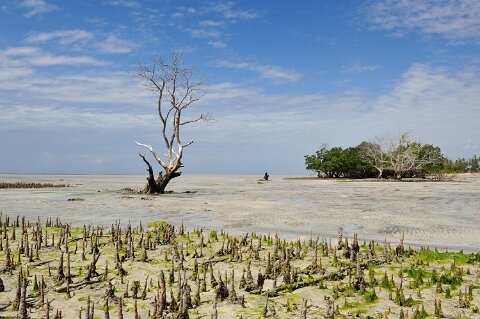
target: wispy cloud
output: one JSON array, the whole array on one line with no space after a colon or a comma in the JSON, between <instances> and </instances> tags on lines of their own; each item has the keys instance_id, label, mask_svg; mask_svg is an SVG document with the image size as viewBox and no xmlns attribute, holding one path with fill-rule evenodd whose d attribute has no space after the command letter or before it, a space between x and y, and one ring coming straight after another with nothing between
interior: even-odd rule
<instances>
[{"instance_id":1,"label":"wispy cloud","mask_svg":"<svg viewBox=\"0 0 480 319\"><path fill-rule=\"evenodd\" d=\"M475 101L480 100L480 78L467 72L452 73L424 65L416 64L409 69L389 92L369 99L360 91L347 91L337 94L269 94L257 88L250 88L227 82L208 86L209 94L199 103L205 107L215 101L215 113L218 123L212 129L225 131L226 138L231 135L263 136L268 133L288 134L282 130L287 125L290 129L286 140L301 136L325 136L326 142L334 140L348 140L354 144L359 139L368 139L376 134L399 130L409 130L437 144L460 145L476 145L480 144L477 125L480 120L480 114ZM140 100L147 101L145 92L141 87L129 88L133 82L125 80L126 74L106 74L94 76L64 76L50 81L45 89L35 91L37 96L51 96L56 91L58 96L52 99L65 104L70 98L70 103L86 98L95 103L105 103L113 105L119 101L129 103ZM45 121L51 125L90 125L97 114L102 126L107 127L107 120L113 111L63 109L58 107L38 106L32 111L28 105L18 105L7 110L8 118L1 116L5 123L24 125L21 121L25 114L33 112L36 118L50 117L55 118L55 114L61 114L55 123L50 120ZM119 112L118 118L124 118L127 124L128 113ZM349 127L348 132L338 129L340 127ZM140 114L141 122L149 116ZM469 138L469 143L462 143ZM82 90L78 87L88 86ZM462 130L454 129L462 126ZM105 115L105 121L100 119Z\"/></svg>"},{"instance_id":2,"label":"wispy cloud","mask_svg":"<svg viewBox=\"0 0 480 319\"><path fill-rule=\"evenodd\" d=\"M35 16L40 15L40 16L46 13L58 10L58 7L54 5L50 4L43 0L22 0L18 5L18 7L26 9L28 11L23 15L28 18Z\"/></svg>"},{"instance_id":3,"label":"wispy cloud","mask_svg":"<svg viewBox=\"0 0 480 319\"><path fill-rule=\"evenodd\" d=\"M108 5L124 7L129 8L138 8L141 6L139 2L131 0L111 0L106 2Z\"/></svg>"},{"instance_id":4,"label":"wispy cloud","mask_svg":"<svg viewBox=\"0 0 480 319\"><path fill-rule=\"evenodd\" d=\"M179 30L188 34L194 38L215 39L218 41L209 41L208 44L214 48L222 48L226 46L224 41L219 40L232 35L228 31L229 27L241 21L252 20L259 17L259 13L249 10L238 8L238 4L233 2L217 3L207 2L207 4L194 7L188 7L182 6L173 8L168 14L171 19L170 23Z\"/></svg>"},{"instance_id":5,"label":"wispy cloud","mask_svg":"<svg viewBox=\"0 0 480 319\"><path fill-rule=\"evenodd\" d=\"M226 19L242 19L246 20L253 19L257 18L259 15L258 13L250 10L235 8L235 6L233 2L224 2L226 3L221 3L216 5L212 7L212 11L220 14Z\"/></svg>"},{"instance_id":6,"label":"wispy cloud","mask_svg":"<svg viewBox=\"0 0 480 319\"><path fill-rule=\"evenodd\" d=\"M209 41L209 45L214 48L220 48L218 49L225 48L227 47L227 45L225 42L221 41L216 40L218 41Z\"/></svg>"},{"instance_id":7,"label":"wispy cloud","mask_svg":"<svg viewBox=\"0 0 480 319\"><path fill-rule=\"evenodd\" d=\"M10 11L7 5L1 5L0 8L0 13L8 13Z\"/></svg>"},{"instance_id":8,"label":"wispy cloud","mask_svg":"<svg viewBox=\"0 0 480 319\"><path fill-rule=\"evenodd\" d=\"M207 20L203 20L199 22L199 25L203 27L215 27L222 26L226 23L222 21Z\"/></svg>"},{"instance_id":9,"label":"wispy cloud","mask_svg":"<svg viewBox=\"0 0 480 319\"><path fill-rule=\"evenodd\" d=\"M52 41L56 41L58 44L67 46L71 45L76 48L98 49L101 53L129 53L139 46L135 42L125 39L123 39L114 34L110 34L103 38L101 36L97 36L93 33L88 31L77 29L72 30L60 30L49 32L35 33L31 33L24 39L28 43L43 44Z\"/></svg>"},{"instance_id":10,"label":"wispy cloud","mask_svg":"<svg viewBox=\"0 0 480 319\"><path fill-rule=\"evenodd\" d=\"M463 149L468 150L475 150L475 151L479 148L478 144L475 144L473 143L471 138L468 138L462 146Z\"/></svg>"},{"instance_id":11,"label":"wispy cloud","mask_svg":"<svg viewBox=\"0 0 480 319\"><path fill-rule=\"evenodd\" d=\"M36 106L28 105L16 105L12 107L2 107L2 119L0 122L3 130L17 128L19 124L24 128L39 128L48 129L75 128L110 129L120 130L135 127L142 127L155 124L155 117L151 114L144 114L136 112L130 112L106 111L90 109L69 107Z\"/></svg>"},{"instance_id":12,"label":"wispy cloud","mask_svg":"<svg viewBox=\"0 0 480 319\"><path fill-rule=\"evenodd\" d=\"M292 70L285 69L277 66L269 65L263 65L255 63L249 62L235 62L224 60L218 62L218 66L230 68L241 69L255 72L259 74L261 78L274 80L278 83L295 82L301 80L302 76L299 72Z\"/></svg>"},{"instance_id":13,"label":"wispy cloud","mask_svg":"<svg viewBox=\"0 0 480 319\"><path fill-rule=\"evenodd\" d=\"M85 17L84 20L89 24L91 24L98 27L104 27L108 25L108 23L105 19L98 17Z\"/></svg>"},{"instance_id":14,"label":"wispy cloud","mask_svg":"<svg viewBox=\"0 0 480 319\"><path fill-rule=\"evenodd\" d=\"M353 145L379 134L407 130L412 132L414 136L440 146L449 155L476 152L475 146L480 145L478 130L480 114L476 100L480 100L480 77L469 71L451 71L422 64L414 64L399 78L389 91L373 97L362 91L345 90L336 94L319 92L310 94L292 93L270 93L257 87L249 87L230 82L210 84L207 88L209 93L197 105L214 113L217 123L207 128L190 128L186 133L200 141L220 146L227 152L247 140L249 150L269 148L277 161L298 171L303 169L302 155L313 151L322 142L345 146ZM55 129L59 131L70 128L105 130L123 132L128 128L139 127L146 131L157 123L151 107L154 103L142 87L126 73L84 72L80 74L65 74L57 76L27 75L19 78L15 87L6 89L0 75L0 130L31 128ZM27 96L35 96L34 103ZM284 149L292 150L287 155ZM75 107L76 103L82 103L80 107ZM85 106L85 100L92 108ZM138 106L145 105L146 109Z\"/></svg>"},{"instance_id":15,"label":"wispy cloud","mask_svg":"<svg viewBox=\"0 0 480 319\"><path fill-rule=\"evenodd\" d=\"M108 53L128 53L133 51L134 49L138 47L138 45L132 41L120 38L115 35L111 34L103 41L102 41L98 44L98 48L103 52Z\"/></svg>"},{"instance_id":16,"label":"wispy cloud","mask_svg":"<svg viewBox=\"0 0 480 319\"><path fill-rule=\"evenodd\" d=\"M341 73L362 73L371 72L377 70L379 67L379 65L370 65L366 64L354 63L354 64L346 66L343 66L341 69Z\"/></svg>"},{"instance_id":17,"label":"wispy cloud","mask_svg":"<svg viewBox=\"0 0 480 319\"><path fill-rule=\"evenodd\" d=\"M54 40L57 40L59 44L64 45L70 45L79 42L83 42L94 39L93 33L84 30L76 29L73 30L67 30L48 32L40 32L42 33L35 32L31 33L26 37L25 41L28 43L42 43Z\"/></svg>"},{"instance_id":18,"label":"wispy cloud","mask_svg":"<svg viewBox=\"0 0 480 319\"><path fill-rule=\"evenodd\" d=\"M24 47L13 47L2 50L0 50L0 65L27 66L31 65L36 66L70 65L70 66L86 64L99 66L108 64L107 62L99 60L89 56L74 56L58 55L44 51L37 47Z\"/></svg>"},{"instance_id":19,"label":"wispy cloud","mask_svg":"<svg viewBox=\"0 0 480 319\"><path fill-rule=\"evenodd\" d=\"M199 28L188 28L184 30L192 36L192 37L199 38L216 38L220 36L221 34L221 32L216 30Z\"/></svg>"},{"instance_id":20,"label":"wispy cloud","mask_svg":"<svg viewBox=\"0 0 480 319\"><path fill-rule=\"evenodd\" d=\"M404 0L400 1L394 0L379 1L375 0L364 7L362 11L373 28L389 30L395 34L400 36L412 31L418 31L422 33L431 35L436 34L453 41L474 40L480 42L480 2L468 0L448 1L414 0Z\"/></svg>"},{"instance_id":21,"label":"wispy cloud","mask_svg":"<svg viewBox=\"0 0 480 319\"><path fill-rule=\"evenodd\" d=\"M174 11L171 15L171 17L175 18L179 18L183 17L187 15L193 15L197 13L198 12L196 8L192 7L177 7L175 13Z\"/></svg>"},{"instance_id":22,"label":"wispy cloud","mask_svg":"<svg viewBox=\"0 0 480 319\"><path fill-rule=\"evenodd\" d=\"M476 101L480 100L480 77L468 71L451 71L422 64L413 64L389 91L371 98L366 92L355 90L345 90L337 94L268 94L257 88L246 88L230 83L226 83L210 89L211 94L207 95L202 103L212 103L212 99L219 108L215 115L219 123L209 130L222 132L221 137L229 140L241 138L277 148L288 147L289 149L308 148L314 149L320 142L328 142L347 146L355 144L379 134L402 131L410 131L417 137L440 146L448 154L457 154L465 151L467 147L469 152L474 151L473 147L480 144L478 125L480 121L480 112ZM273 145L272 135L283 145ZM301 145L297 143L300 136L303 141ZM318 141L318 136L322 136L322 141ZM287 132L283 127L290 127ZM291 159L301 165L296 159Z\"/></svg>"}]
</instances>

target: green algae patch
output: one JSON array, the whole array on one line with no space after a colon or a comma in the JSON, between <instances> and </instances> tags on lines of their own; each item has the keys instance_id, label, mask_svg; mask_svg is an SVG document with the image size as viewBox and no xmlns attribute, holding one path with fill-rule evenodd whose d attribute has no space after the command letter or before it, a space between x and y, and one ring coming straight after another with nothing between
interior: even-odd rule
<instances>
[{"instance_id":1,"label":"green algae patch","mask_svg":"<svg viewBox=\"0 0 480 319\"><path fill-rule=\"evenodd\" d=\"M442 262L446 263L450 261L455 261L458 265L471 264L476 262L480 262L480 253L472 254L466 254L462 251L456 252L440 252L437 250L429 250L421 249L416 257L419 261L426 262Z\"/></svg>"},{"instance_id":2,"label":"green algae patch","mask_svg":"<svg viewBox=\"0 0 480 319\"><path fill-rule=\"evenodd\" d=\"M151 221L153 222L149 222L147 225L148 228L165 228L171 225L164 221Z\"/></svg>"}]
</instances>

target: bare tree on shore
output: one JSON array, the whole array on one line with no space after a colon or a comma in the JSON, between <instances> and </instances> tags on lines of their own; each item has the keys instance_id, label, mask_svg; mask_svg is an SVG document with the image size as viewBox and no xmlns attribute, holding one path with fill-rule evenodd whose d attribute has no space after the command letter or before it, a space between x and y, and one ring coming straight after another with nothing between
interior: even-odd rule
<instances>
[{"instance_id":1,"label":"bare tree on shore","mask_svg":"<svg viewBox=\"0 0 480 319\"><path fill-rule=\"evenodd\" d=\"M183 166L184 149L194 143L193 139L185 142L181 135L183 126L212 119L207 112L185 120L184 115L191 107L205 95L204 82L195 79L196 67L185 67L181 53L173 51L170 59L166 60L160 57L154 57L149 65L138 63L137 75L143 83L156 97L156 105L161 127L161 137L166 153L161 157L150 144L135 141L139 145L146 148L161 168L157 177L155 179L154 170L146 155L139 153L139 155L147 166L148 176L146 185L140 192L153 194L165 192L165 188L172 179L181 175L180 170Z\"/></svg>"},{"instance_id":2,"label":"bare tree on shore","mask_svg":"<svg viewBox=\"0 0 480 319\"><path fill-rule=\"evenodd\" d=\"M384 137L379 136L370 142L362 142L359 146L359 155L362 160L367 163L374 167L378 172L377 178L382 178L383 172L388 166L388 160L387 153L385 149Z\"/></svg>"},{"instance_id":3,"label":"bare tree on shore","mask_svg":"<svg viewBox=\"0 0 480 319\"><path fill-rule=\"evenodd\" d=\"M379 171L378 178L382 178L383 172L387 170L393 172L395 179L401 179L407 172L411 175L422 171L428 164L433 164L442 159L442 155L440 149L429 145L423 145L418 142L411 139L408 133L404 133L394 136L378 136L373 141L360 143L360 155L363 160L371 165Z\"/></svg>"}]
</instances>

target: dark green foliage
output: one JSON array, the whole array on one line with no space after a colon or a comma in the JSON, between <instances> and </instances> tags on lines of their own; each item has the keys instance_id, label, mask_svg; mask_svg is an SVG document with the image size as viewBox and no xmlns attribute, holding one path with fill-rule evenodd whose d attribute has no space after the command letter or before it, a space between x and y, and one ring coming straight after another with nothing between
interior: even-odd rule
<instances>
[{"instance_id":1,"label":"dark green foliage","mask_svg":"<svg viewBox=\"0 0 480 319\"><path fill-rule=\"evenodd\" d=\"M417 288L421 286L424 282L424 279L432 275L428 273L428 272L420 268L416 268L412 266L411 268L407 268L403 270L403 273L405 273L411 278L413 278L413 281L411 285L411 288Z\"/></svg>"},{"instance_id":2,"label":"dark green foliage","mask_svg":"<svg viewBox=\"0 0 480 319\"><path fill-rule=\"evenodd\" d=\"M454 161L450 160L451 159L446 159L444 165L445 172L450 173L457 173L476 172L480 172L480 159L478 156L474 155L473 157L469 159L461 158Z\"/></svg>"},{"instance_id":3,"label":"dark green foliage","mask_svg":"<svg viewBox=\"0 0 480 319\"><path fill-rule=\"evenodd\" d=\"M39 288L37 278L37 276L34 277L34 282L33 291L34 293L38 292Z\"/></svg>"},{"instance_id":4,"label":"dark green foliage","mask_svg":"<svg viewBox=\"0 0 480 319\"><path fill-rule=\"evenodd\" d=\"M461 284L463 280L461 274L459 274L458 272L454 274L442 274L440 277L440 282L443 284L448 284L456 286L457 285Z\"/></svg>"},{"instance_id":5,"label":"dark green foliage","mask_svg":"<svg viewBox=\"0 0 480 319\"><path fill-rule=\"evenodd\" d=\"M445 294L446 298L451 298L451 291L450 287L447 287L445 291Z\"/></svg>"},{"instance_id":6,"label":"dark green foliage","mask_svg":"<svg viewBox=\"0 0 480 319\"><path fill-rule=\"evenodd\" d=\"M421 319L427 318L428 316L428 314L424 308L422 304L422 307L419 313L419 314L418 318Z\"/></svg>"},{"instance_id":7,"label":"dark green foliage","mask_svg":"<svg viewBox=\"0 0 480 319\"><path fill-rule=\"evenodd\" d=\"M305 155L305 162L307 170L311 170L316 172L318 177L337 178L361 178L376 177L376 170L370 165L360 159L358 147L351 147L343 150L342 147L334 147L329 149L325 144L319 148L315 155Z\"/></svg>"},{"instance_id":8,"label":"dark green foliage","mask_svg":"<svg viewBox=\"0 0 480 319\"><path fill-rule=\"evenodd\" d=\"M377 293L376 295L375 289L372 289L372 291L368 292L365 293L363 297L364 299L367 303L371 303L375 302L378 298Z\"/></svg>"},{"instance_id":9,"label":"dark green foliage","mask_svg":"<svg viewBox=\"0 0 480 319\"><path fill-rule=\"evenodd\" d=\"M388 277L386 272L385 271L383 278L382 277L381 287L387 289L391 289L395 287L395 286L394 282L390 281Z\"/></svg>"},{"instance_id":10,"label":"dark green foliage","mask_svg":"<svg viewBox=\"0 0 480 319\"><path fill-rule=\"evenodd\" d=\"M418 142L409 140L407 135L403 135L403 139L397 148L387 153L378 147L379 152L383 154L384 161L382 165L381 177L424 177L428 175L435 176L439 178L445 174L472 172L480 172L480 158L475 155L470 159L458 159L453 161L442 154L440 147L429 144L422 144ZM379 177L377 169L373 165L368 156L366 158L363 152L365 145L377 145L367 142L362 142L357 146L344 149L341 147L334 147L330 148L325 144L321 146L315 154L303 156L305 159L306 169L316 172L318 177L335 178L368 178ZM411 156L413 153L416 165L409 169L404 168L400 169L403 166L394 159Z\"/></svg>"}]
</instances>

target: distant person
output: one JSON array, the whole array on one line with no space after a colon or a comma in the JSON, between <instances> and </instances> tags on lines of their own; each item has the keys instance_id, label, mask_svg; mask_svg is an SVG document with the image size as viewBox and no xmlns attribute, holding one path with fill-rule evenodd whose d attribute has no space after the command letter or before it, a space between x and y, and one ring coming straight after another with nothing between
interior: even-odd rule
<instances>
[{"instance_id":1,"label":"distant person","mask_svg":"<svg viewBox=\"0 0 480 319\"><path fill-rule=\"evenodd\" d=\"M269 176L268 172L265 172L264 176L264 180L268 181L269 180Z\"/></svg>"}]
</instances>

